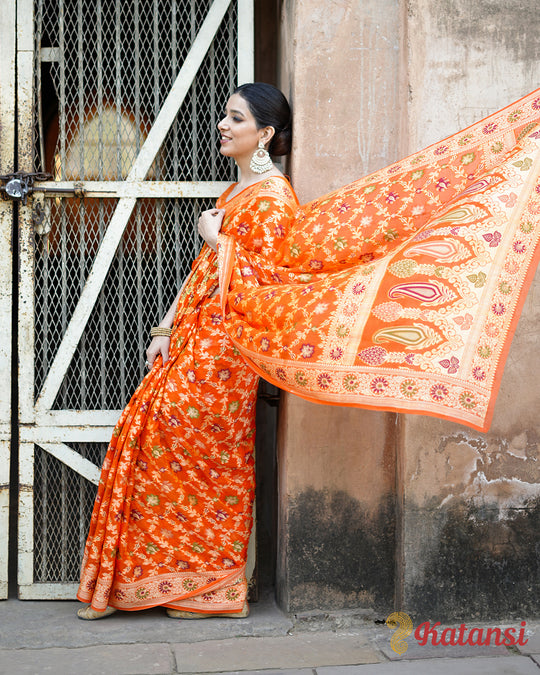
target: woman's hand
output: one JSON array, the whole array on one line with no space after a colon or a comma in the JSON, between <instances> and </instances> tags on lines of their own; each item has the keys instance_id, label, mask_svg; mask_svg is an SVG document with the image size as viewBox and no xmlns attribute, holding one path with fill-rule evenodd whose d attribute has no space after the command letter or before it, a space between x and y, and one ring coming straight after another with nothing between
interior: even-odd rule
<instances>
[{"instance_id":1,"label":"woman's hand","mask_svg":"<svg viewBox=\"0 0 540 675\"><path fill-rule=\"evenodd\" d=\"M162 363L165 364L169 359L169 355L170 337L162 336L155 336L152 340L146 351L147 362L147 366L150 370L156 358L160 355L162 356Z\"/></svg>"},{"instance_id":2,"label":"woman's hand","mask_svg":"<svg viewBox=\"0 0 540 675\"><path fill-rule=\"evenodd\" d=\"M198 232L208 245L215 251L217 250L217 238L221 227L225 212L225 209L211 209L202 212L198 222Z\"/></svg>"}]
</instances>

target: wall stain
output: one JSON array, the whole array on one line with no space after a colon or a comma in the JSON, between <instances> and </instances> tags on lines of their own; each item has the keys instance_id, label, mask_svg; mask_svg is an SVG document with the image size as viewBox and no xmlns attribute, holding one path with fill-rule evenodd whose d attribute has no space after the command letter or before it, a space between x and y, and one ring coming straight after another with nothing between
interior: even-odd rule
<instances>
[{"instance_id":1,"label":"wall stain","mask_svg":"<svg viewBox=\"0 0 540 675\"><path fill-rule=\"evenodd\" d=\"M432 9L428 10L435 19L441 36L451 36L457 41L481 51L485 45L492 47L495 43L503 46L518 61L536 63L540 57L540 43L537 38L537 33L531 29L531 24L535 24L540 28L538 9L538 0L521 0L517 3L497 2L490 0L438 0L432 0ZM519 3L519 10L515 5Z\"/></svg>"},{"instance_id":2,"label":"wall stain","mask_svg":"<svg viewBox=\"0 0 540 675\"><path fill-rule=\"evenodd\" d=\"M378 509L368 513L360 502L343 491L332 492L315 490L310 488L296 497L290 505L288 534L287 561L289 585L288 611L305 611L315 609L328 609L365 608L375 611L391 611L393 606L395 562L395 500L393 495L383 499Z\"/></svg>"},{"instance_id":3,"label":"wall stain","mask_svg":"<svg viewBox=\"0 0 540 675\"><path fill-rule=\"evenodd\" d=\"M454 505L447 509L445 523L441 528L437 551L427 553L422 578L405 587L405 609L417 624L422 621L460 622L466 620L494 621L502 619L539 617L540 610L540 497L530 501L522 508L506 511L504 520L497 508L481 508L471 502ZM422 532L412 547L422 546ZM430 514L424 513L426 519Z\"/></svg>"}]
</instances>

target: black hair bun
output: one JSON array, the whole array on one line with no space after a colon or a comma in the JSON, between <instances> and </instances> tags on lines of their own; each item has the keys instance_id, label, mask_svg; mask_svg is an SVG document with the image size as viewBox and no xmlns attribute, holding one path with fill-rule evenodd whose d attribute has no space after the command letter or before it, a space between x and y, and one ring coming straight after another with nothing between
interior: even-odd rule
<instances>
[{"instance_id":1,"label":"black hair bun","mask_svg":"<svg viewBox=\"0 0 540 675\"><path fill-rule=\"evenodd\" d=\"M270 126L276 130L267 150L271 155L278 156L285 155L290 152L292 144L292 114L290 106L284 94L274 86L266 83L254 82L256 83L246 83L236 88L234 92L240 94L246 101L259 129Z\"/></svg>"},{"instance_id":2,"label":"black hair bun","mask_svg":"<svg viewBox=\"0 0 540 675\"><path fill-rule=\"evenodd\" d=\"M271 155L278 156L287 155L290 153L292 144L292 135L290 127L280 131L276 131L269 145L268 151Z\"/></svg>"}]
</instances>

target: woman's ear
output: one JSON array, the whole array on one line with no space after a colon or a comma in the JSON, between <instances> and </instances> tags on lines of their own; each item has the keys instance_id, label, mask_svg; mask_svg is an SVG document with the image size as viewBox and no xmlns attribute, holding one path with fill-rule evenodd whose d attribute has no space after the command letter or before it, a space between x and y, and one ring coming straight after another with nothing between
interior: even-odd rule
<instances>
[{"instance_id":1,"label":"woman's ear","mask_svg":"<svg viewBox=\"0 0 540 675\"><path fill-rule=\"evenodd\" d=\"M261 131L260 141L261 139L265 146L269 145L268 144L272 139L275 134L275 128L271 126L268 126L263 129L259 131Z\"/></svg>"}]
</instances>

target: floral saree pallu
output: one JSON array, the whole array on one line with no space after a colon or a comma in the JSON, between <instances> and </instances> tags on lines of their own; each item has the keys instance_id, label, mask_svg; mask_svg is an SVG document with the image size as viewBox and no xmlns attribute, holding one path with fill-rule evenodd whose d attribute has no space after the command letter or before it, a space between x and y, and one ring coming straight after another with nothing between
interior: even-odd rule
<instances>
[{"instance_id":1,"label":"floral saree pallu","mask_svg":"<svg viewBox=\"0 0 540 675\"><path fill-rule=\"evenodd\" d=\"M488 429L507 351L538 259L540 199L540 90L461 132L406 159L301 207L294 223L272 262L248 250L228 233L219 236L220 273L227 332L251 367L278 386L313 401L432 415L450 419L484 431ZM240 222L242 213L232 215Z\"/></svg>"}]
</instances>

